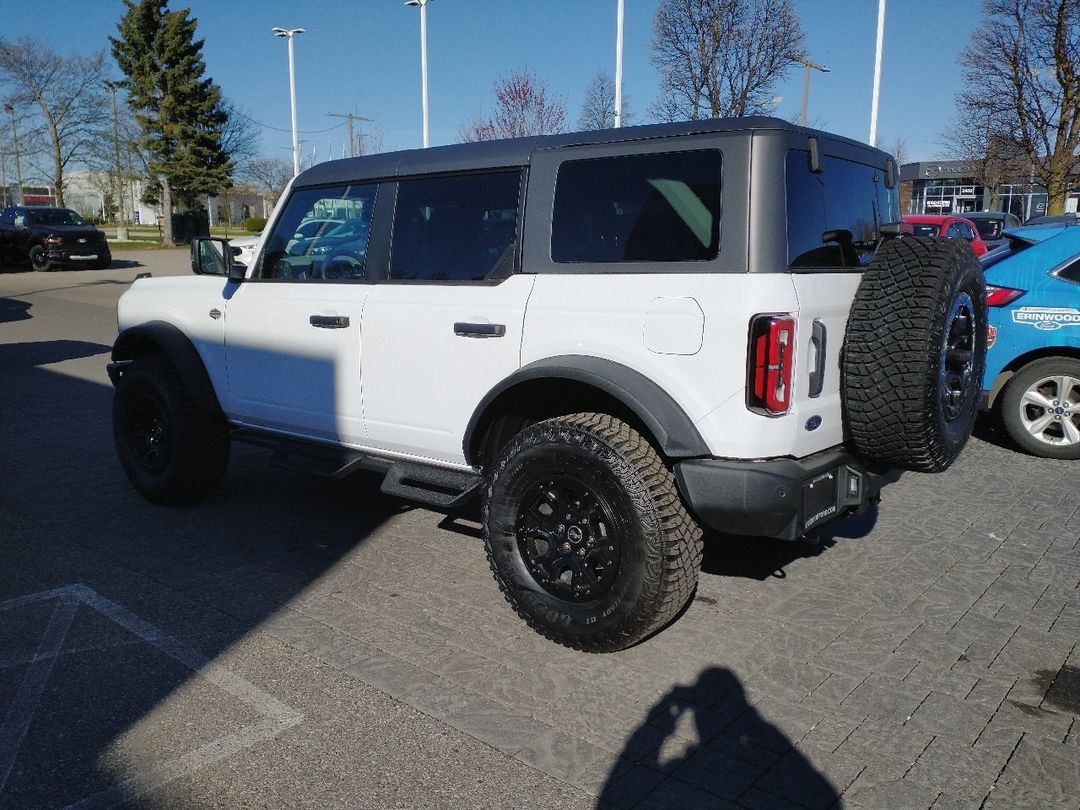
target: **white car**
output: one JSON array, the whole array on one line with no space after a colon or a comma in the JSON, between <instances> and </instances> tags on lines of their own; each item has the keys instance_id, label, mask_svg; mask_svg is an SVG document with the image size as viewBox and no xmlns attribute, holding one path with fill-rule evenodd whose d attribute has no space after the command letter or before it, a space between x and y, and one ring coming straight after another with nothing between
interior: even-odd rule
<instances>
[{"instance_id":1,"label":"white car","mask_svg":"<svg viewBox=\"0 0 1080 810\"><path fill-rule=\"evenodd\" d=\"M231 439L274 447L273 464L336 477L363 467L383 472L382 491L447 509L480 497L488 559L506 598L528 625L559 643L598 653L630 646L673 619L693 595L702 555L703 529L792 540L876 503L883 475L897 468L937 472L949 466L966 442L975 418L986 351L986 303L981 271L966 243L885 236L899 216L896 166L887 154L849 140L771 119L746 117L457 145L318 164L294 179L248 266L234 265L218 239L192 241L192 277L137 280L118 302L119 335L113 348L114 430L122 467L137 491L154 502L182 503L211 495L225 475ZM356 235L295 250L299 226L328 217L356 225Z\"/></svg>"}]
</instances>

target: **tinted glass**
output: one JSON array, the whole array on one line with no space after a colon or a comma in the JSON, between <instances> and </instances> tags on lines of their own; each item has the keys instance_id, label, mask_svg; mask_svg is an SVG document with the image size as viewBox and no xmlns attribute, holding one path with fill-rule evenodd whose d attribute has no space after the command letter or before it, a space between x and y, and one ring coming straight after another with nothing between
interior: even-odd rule
<instances>
[{"instance_id":1,"label":"tinted glass","mask_svg":"<svg viewBox=\"0 0 1080 810\"><path fill-rule=\"evenodd\" d=\"M393 230L390 278L402 280L455 281L480 281L496 271L507 271L513 266L521 171L427 178L402 181L399 187Z\"/></svg>"},{"instance_id":2,"label":"tinted glass","mask_svg":"<svg viewBox=\"0 0 1080 810\"><path fill-rule=\"evenodd\" d=\"M823 157L822 172L810 172L808 151L793 150L788 152L786 163L789 264L794 267L858 267L869 261L877 244L881 225L899 220L898 200L895 191L886 188L883 169L829 156Z\"/></svg>"},{"instance_id":3,"label":"tinted glass","mask_svg":"<svg viewBox=\"0 0 1080 810\"><path fill-rule=\"evenodd\" d=\"M567 161L560 166L556 187L551 242L552 260L559 262L699 261L715 258L718 252L721 175L721 152L710 150Z\"/></svg>"},{"instance_id":4,"label":"tinted glass","mask_svg":"<svg viewBox=\"0 0 1080 810\"><path fill-rule=\"evenodd\" d=\"M1003 229L1003 223L1001 219L980 218L976 218L971 221L973 221L981 238L985 240L989 239L994 240L1001 238L1001 234Z\"/></svg>"},{"instance_id":5,"label":"tinted glass","mask_svg":"<svg viewBox=\"0 0 1080 810\"><path fill-rule=\"evenodd\" d=\"M1069 264L1058 271L1056 275L1062 279L1076 283L1080 283L1080 255Z\"/></svg>"},{"instance_id":6,"label":"tinted glass","mask_svg":"<svg viewBox=\"0 0 1080 810\"><path fill-rule=\"evenodd\" d=\"M936 238L940 236L940 225L936 224L915 223L911 223L912 234L916 236L925 237Z\"/></svg>"},{"instance_id":7,"label":"tinted glass","mask_svg":"<svg viewBox=\"0 0 1080 810\"><path fill-rule=\"evenodd\" d=\"M285 209L267 240L257 271L258 277L311 282L357 280L365 278L365 265L370 224L376 198L377 183L314 189L301 189L291 195Z\"/></svg>"}]
</instances>

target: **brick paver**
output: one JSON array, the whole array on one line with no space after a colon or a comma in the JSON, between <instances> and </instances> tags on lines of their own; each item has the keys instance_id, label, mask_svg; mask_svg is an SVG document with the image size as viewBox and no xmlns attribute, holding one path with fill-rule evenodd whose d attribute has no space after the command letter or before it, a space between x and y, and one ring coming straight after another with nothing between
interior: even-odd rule
<instances>
[{"instance_id":1,"label":"brick paver","mask_svg":"<svg viewBox=\"0 0 1080 810\"><path fill-rule=\"evenodd\" d=\"M0 466L0 521L17 520L26 536L57 539L28 553L10 526L0 534L0 600L64 583L44 581L84 553L137 578L146 596L130 609L151 611L158 592L186 606L182 624L209 658L250 634L267 634L300 654L362 682L569 790L586 805L609 807L1079 808L1080 798L1080 466L1019 455L985 425L949 473L934 476L907 474L886 489L880 511L829 526L817 546L711 537L697 597L677 622L650 640L622 653L594 657L558 647L529 631L509 610L490 575L473 514L443 515L382 496L371 476L328 482L268 468L264 451L237 446L223 490L208 502L184 509L157 508L140 500L125 483L110 446L110 390L102 369L113 326L111 304L124 284L27 296L56 279L33 274L0 278ZM13 632L0 648L5 658L26 641ZM13 666L0 663L0 696L15 676ZM3 312L28 311L31 320L5 320ZM356 773L355 779L392 779L390 774ZM253 749L235 755L245 762L260 755Z\"/></svg>"}]
</instances>

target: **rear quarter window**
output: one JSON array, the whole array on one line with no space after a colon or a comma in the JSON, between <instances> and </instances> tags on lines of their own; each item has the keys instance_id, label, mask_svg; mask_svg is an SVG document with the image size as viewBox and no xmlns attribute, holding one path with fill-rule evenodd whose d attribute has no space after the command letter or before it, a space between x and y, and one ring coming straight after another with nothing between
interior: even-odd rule
<instances>
[{"instance_id":1,"label":"rear quarter window","mask_svg":"<svg viewBox=\"0 0 1080 810\"><path fill-rule=\"evenodd\" d=\"M719 249L721 171L721 153L715 149L667 153L621 156L566 161L560 166L556 182L551 241L551 258L556 263L679 262L704 261L717 257Z\"/></svg>"}]
</instances>

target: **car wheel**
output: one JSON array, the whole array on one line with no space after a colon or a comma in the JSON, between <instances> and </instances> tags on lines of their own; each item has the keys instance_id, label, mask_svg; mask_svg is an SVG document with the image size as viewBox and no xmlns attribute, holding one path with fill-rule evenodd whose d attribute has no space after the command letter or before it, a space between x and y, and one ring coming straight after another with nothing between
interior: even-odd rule
<instances>
[{"instance_id":1,"label":"car wheel","mask_svg":"<svg viewBox=\"0 0 1080 810\"><path fill-rule=\"evenodd\" d=\"M33 269L40 271L47 271L52 269L52 265L47 258L43 246L39 245L34 245L29 252L29 259Z\"/></svg>"},{"instance_id":2,"label":"car wheel","mask_svg":"<svg viewBox=\"0 0 1080 810\"><path fill-rule=\"evenodd\" d=\"M695 589L702 556L701 530L685 510L677 492L674 477L649 442L623 422L603 414L583 413L534 423L512 439L494 467L484 505L485 547L495 578L511 606L534 630L559 643L588 652L606 652L626 648L664 626L685 606Z\"/></svg>"},{"instance_id":3,"label":"car wheel","mask_svg":"<svg viewBox=\"0 0 1080 810\"><path fill-rule=\"evenodd\" d=\"M135 361L122 372L114 397L113 416L114 440L123 469L136 490L150 501L165 504L180 504L196 501L212 493L223 477L229 458L229 437L224 420L204 412L187 393L176 371L168 361L160 357L145 357Z\"/></svg>"},{"instance_id":4,"label":"car wheel","mask_svg":"<svg viewBox=\"0 0 1080 810\"><path fill-rule=\"evenodd\" d=\"M865 272L852 305L846 330L841 365L841 386L846 426L856 450L865 456L900 469L934 472L946 470L965 446L976 418L985 364L987 325L986 292L980 266L965 242L909 237L885 242Z\"/></svg>"},{"instance_id":5,"label":"car wheel","mask_svg":"<svg viewBox=\"0 0 1080 810\"><path fill-rule=\"evenodd\" d=\"M1002 420L1009 435L1024 451L1037 456L1062 459L1080 459L1080 361L1071 358L1055 357L1034 361L1019 371L1009 382L1002 393Z\"/></svg>"}]
</instances>

